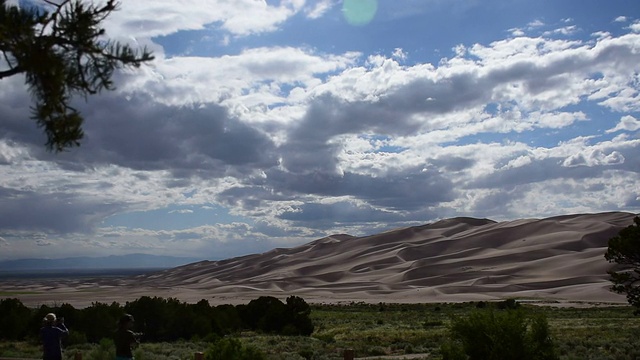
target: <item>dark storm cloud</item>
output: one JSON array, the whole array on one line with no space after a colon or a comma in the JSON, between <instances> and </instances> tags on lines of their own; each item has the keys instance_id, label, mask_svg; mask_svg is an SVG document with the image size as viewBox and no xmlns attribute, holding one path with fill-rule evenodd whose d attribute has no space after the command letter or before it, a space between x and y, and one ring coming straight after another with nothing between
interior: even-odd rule
<instances>
[{"instance_id":1,"label":"dark storm cloud","mask_svg":"<svg viewBox=\"0 0 640 360\"><path fill-rule=\"evenodd\" d=\"M116 204L110 204L94 202L88 199L66 193L55 193L47 194L13 190L0 187L0 229L7 229L64 233L79 232L83 233L90 232L104 218L123 209Z\"/></svg>"},{"instance_id":2,"label":"dark storm cloud","mask_svg":"<svg viewBox=\"0 0 640 360\"><path fill-rule=\"evenodd\" d=\"M453 110L460 110L484 103L491 97L491 89L479 83L476 73L465 73L456 75L438 82L427 79L418 79L397 88L375 100L367 100L349 101L327 94L320 95L311 102L303 119L291 132L290 139L295 139L295 143L316 142L322 144L336 135L369 133L393 136L403 136L414 135L419 129L430 129L429 121L416 121L411 116L418 114L431 114L435 115L447 113Z\"/></svg>"},{"instance_id":3,"label":"dark storm cloud","mask_svg":"<svg viewBox=\"0 0 640 360\"><path fill-rule=\"evenodd\" d=\"M39 153L42 159L56 162L70 169L80 170L82 166L91 166L103 164L113 164L136 170L170 170L176 177L187 178L192 176L215 177L228 175L230 170L240 173L246 170L275 165L274 144L266 135L230 117L225 109L215 104L197 107L176 107L159 104L141 97L135 97L129 100L113 95L92 99L91 103L81 109L86 120L84 124L85 136L79 149L74 149L62 154ZM42 144L35 143L36 148Z\"/></svg>"},{"instance_id":4,"label":"dark storm cloud","mask_svg":"<svg viewBox=\"0 0 640 360\"><path fill-rule=\"evenodd\" d=\"M473 179L467 186L469 188L498 188L513 187L518 185L535 183L555 178L571 177L576 178L588 178L594 170L582 167L567 168L562 166L563 159L559 158L549 158L535 161L525 165L513 168L503 169L497 169L490 174Z\"/></svg>"},{"instance_id":5,"label":"dark storm cloud","mask_svg":"<svg viewBox=\"0 0 640 360\"><path fill-rule=\"evenodd\" d=\"M361 224L374 223L380 221L388 223L393 223L406 220L401 214L382 211L369 206L359 206L353 203L345 201L329 204L311 203L296 206L290 211L285 212L278 217L286 220L290 220L301 223L312 223L314 227L318 227L322 229L329 229L341 224Z\"/></svg>"},{"instance_id":6,"label":"dark storm cloud","mask_svg":"<svg viewBox=\"0 0 640 360\"><path fill-rule=\"evenodd\" d=\"M263 221L257 221L254 225L252 229L255 232L260 233L266 236L271 238L286 237L302 237L309 236L309 234L304 232L299 228L284 228L272 225L267 222ZM312 229L313 237L321 237L327 235L320 229Z\"/></svg>"},{"instance_id":7,"label":"dark storm cloud","mask_svg":"<svg viewBox=\"0 0 640 360\"><path fill-rule=\"evenodd\" d=\"M239 207L247 211L253 212L258 211L262 211L261 207L265 206L267 202L274 201L284 201L291 200L291 192L283 188L278 191L274 191L273 184L263 181L259 184L252 184L249 182L244 182L245 185L235 186L220 192L217 196L217 200L224 205L235 207Z\"/></svg>"},{"instance_id":8,"label":"dark storm cloud","mask_svg":"<svg viewBox=\"0 0 640 360\"><path fill-rule=\"evenodd\" d=\"M490 193L475 201L471 209L474 213L480 216L490 217L495 216L502 216L506 213L509 213L509 207L514 204L526 194L525 189L528 185L525 186L513 187L509 189L497 189L497 192Z\"/></svg>"},{"instance_id":9,"label":"dark storm cloud","mask_svg":"<svg viewBox=\"0 0 640 360\"><path fill-rule=\"evenodd\" d=\"M35 120L31 119L32 111L31 112L32 100L27 89L24 84L25 80L23 75L19 74L11 77L0 80L0 86L12 90L5 93L0 93L0 139L6 139L18 143L23 143L37 145L42 148L46 142L46 138L41 129L37 127Z\"/></svg>"},{"instance_id":10,"label":"dark storm cloud","mask_svg":"<svg viewBox=\"0 0 640 360\"><path fill-rule=\"evenodd\" d=\"M453 199L453 187L451 181L435 171L425 171L410 169L405 172L391 173L383 177L375 177L361 174L347 173L340 175L318 172L301 175L294 175L276 171L269 172L270 185L277 189L285 189L301 194L310 194L329 197L350 196L363 200L372 205L393 209L415 210Z\"/></svg>"},{"instance_id":11,"label":"dark storm cloud","mask_svg":"<svg viewBox=\"0 0 640 360\"><path fill-rule=\"evenodd\" d=\"M304 117L289 133L287 143L281 147L283 164L291 173L320 172L335 173L337 164L336 154L339 149L339 145L330 143L331 139L337 135L366 133L371 132L391 135L400 133L404 134L413 130L403 124L406 114L402 114L380 105L381 104L360 101L356 102L346 102L331 95L323 95L313 100Z\"/></svg>"},{"instance_id":12,"label":"dark storm cloud","mask_svg":"<svg viewBox=\"0 0 640 360\"><path fill-rule=\"evenodd\" d=\"M473 159L465 158L457 156L441 156L434 159L430 159L429 162L435 167L439 169L444 172L456 172L465 170L472 167L477 161Z\"/></svg>"},{"instance_id":13,"label":"dark storm cloud","mask_svg":"<svg viewBox=\"0 0 640 360\"><path fill-rule=\"evenodd\" d=\"M412 87L421 87L420 82L415 82L403 88L387 98L379 101L359 101L349 102L330 95L323 95L313 100L302 120L289 132L287 143L281 147L282 153L282 163L288 171L294 173L323 172L336 173L338 162L337 153L341 146L330 141L336 136L348 134L383 134L387 136L399 136L412 135L425 125L411 120L410 116L417 112L429 110L434 105L428 104L424 95L424 91L415 91Z\"/></svg>"}]
</instances>

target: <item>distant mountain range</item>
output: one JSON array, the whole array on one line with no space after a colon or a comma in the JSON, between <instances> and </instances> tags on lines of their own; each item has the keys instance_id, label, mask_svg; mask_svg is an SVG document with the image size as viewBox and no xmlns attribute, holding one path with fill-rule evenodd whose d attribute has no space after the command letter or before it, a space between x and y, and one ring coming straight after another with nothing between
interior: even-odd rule
<instances>
[{"instance_id":1,"label":"distant mountain range","mask_svg":"<svg viewBox=\"0 0 640 360\"><path fill-rule=\"evenodd\" d=\"M50 270L100 269L130 269L159 268L171 268L195 262L201 260L197 258L165 256L160 256L144 254L130 254L126 255L116 255L101 257L73 257L57 259L22 259L16 260L0 261L0 271L8 272L13 271Z\"/></svg>"}]
</instances>

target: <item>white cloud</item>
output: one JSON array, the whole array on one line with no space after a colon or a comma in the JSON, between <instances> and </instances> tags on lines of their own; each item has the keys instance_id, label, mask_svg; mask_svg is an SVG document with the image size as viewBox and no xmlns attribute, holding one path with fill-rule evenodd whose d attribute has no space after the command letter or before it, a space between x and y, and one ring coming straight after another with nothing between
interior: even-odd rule
<instances>
[{"instance_id":1,"label":"white cloud","mask_svg":"<svg viewBox=\"0 0 640 360\"><path fill-rule=\"evenodd\" d=\"M541 27L545 25L546 24L542 21L538 19L537 19L533 21L527 24L527 25L529 28L530 29Z\"/></svg>"},{"instance_id":2,"label":"white cloud","mask_svg":"<svg viewBox=\"0 0 640 360\"><path fill-rule=\"evenodd\" d=\"M524 30L520 28L511 28L513 29L509 29L509 33L510 32L512 36L517 37L523 36L526 34Z\"/></svg>"},{"instance_id":3,"label":"white cloud","mask_svg":"<svg viewBox=\"0 0 640 360\"><path fill-rule=\"evenodd\" d=\"M270 5L264 1L246 0L236 0L231 2L222 0L189 0L177 2L170 0L138 0L121 2L120 10L112 14L106 21L109 35L118 38L129 38L131 33L141 38L148 38L170 34L183 30L200 30L212 26L218 26L236 36L244 36L274 31L278 26L301 10L305 1L282 1L279 6ZM151 18L148 14L155 14Z\"/></svg>"},{"instance_id":4,"label":"white cloud","mask_svg":"<svg viewBox=\"0 0 640 360\"><path fill-rule=\"evenodd\" d=\"M406 60L408 55L407 54L402 48L395 48L393 52L392 57L399 60Z\"/></svg>"},{"instance_id":5,"label":"white cloud","mask_svg":"<svg viewBox=\"0 0 640 360\"><path fill-rule=\"evenodd\" d=\"M350 66L360 54L354 53L346 53L342 55L330 55L316 54L307 50L288 47L286 48L260 48L248 49L237 55L216 58L194 57L177 57L158 61L144 73L136 72L119 90L126 93L152 93L157 102L174 105L184 105L214 102L221 102L234 106L241 104L249 108L257 104L268 105L285 102L287 94L282 91L281 86L290 84L305 87L312 86L318 82L316 76L335 72Z\"/></svg>"},{"instance_id":6,"label":"white cloud","mask_svg":"<svg viewBox=\"0 0 640 360\"><path fill-rule=\"evenodd\" d=\"M171 214L175 213L180 214L191 214L195 211L188 209L182 209L180 210L173 210L168 212Z\"/></svg>"},{"instance_id":7,"label":"white cloud","mask_svg":"<svg viewBox=\"0 0 640 360\"><path fill-rule=\"evenodd\" d=\"M618 124L613 128L606 131L607 133L611 133L619 131L632 131L630 132L636 131L640 129L640 121L634 117L630 115L624 115L620 120Z\"/></svg>"},{"instance_id":8,"label":"white cloud","mask_svg":"<svg viewBox=\"0 0 640 360\"><path fill-rule=\"evenodd\" d=\"M600 151L593 151L587 154L581 153L573 155L569 157L563 162L563 166L569 167L576 166L588 166L611 165L615 165L624 163L625 159L623 155L616 151L607 154Z\"/></svg>"},{"instance_id":9,"label":"white cloud","mask_svg":"<svg viewBox=\"0 0 640 360\"><path fill-rule=\"evenodd\" d=\"M603 31L598 31L600 32L595 32L590 35L595 38L600 39L606 38L611 36L611 33Z\"/></svg>"},{"instance_id":10,"label":"white cloud","mask_svg":"<svg viewBox=\"0 0 640 360\"><path fill-rule=\"evenodd\" d=\"M614 22L625 22L629 19L625 16L619 16L614 19Z\"/></svg>"},{"instance_id":11,"label":"white cloud","mask_svg":"<svg viewBox=\"0 0 640 360\"><path fill-rule=\"evenodd\" d=\"M567 26L550 31L544 32L543 35L545 36L549 36L555 34L560 34L566 36L568 36L574 34L580 30L577 26L573 25L569 26Z\"/></svg>"},{"instance_id":12,"label":"white cloud","mask_svg":"<svg viewBox=\"0 0 640 360\"><path fill-rule=\"evenodd\" d=\"M321 17L338 3L334 0L320 0L312 6L308 7L306 11L307 17L311 19L317 19Z\"/></svg>"}]
</instances>

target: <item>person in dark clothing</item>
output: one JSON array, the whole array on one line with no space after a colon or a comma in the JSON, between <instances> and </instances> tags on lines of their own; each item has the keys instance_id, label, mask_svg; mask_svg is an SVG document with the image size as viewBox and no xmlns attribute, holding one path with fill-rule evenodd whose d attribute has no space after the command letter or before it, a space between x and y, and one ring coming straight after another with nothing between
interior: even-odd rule
<instances>
[{"instance_id":1,"label":"person in dark clothing","mask_svg":"<svg viewBox=\"0 0 640 360\"><path fill-rule=\"evenodd\" d=\"M132 351L132 347L139 344L138 337L140 335L135 333L131 330L134 323L134 319L132 315L126 314L121 317L118 323L118 328L114 336L114 341L116 349L116 360L132 360L134 359Z\"/></svg>"},{"instance_id":2,"label":"person in dark clothing","mask_svg":"<svg viewBox=\"0 0 640 360\"><path fill-rule=\"evenodd\" d=\"M69 331L65 325L63 318L56 319L56 315L52 313L48 313L43 320L43 326L40 330L40 336L43 348L43 360L62 360L62 350L61 339L69 334Z\"/></svg>"}]
</instances>

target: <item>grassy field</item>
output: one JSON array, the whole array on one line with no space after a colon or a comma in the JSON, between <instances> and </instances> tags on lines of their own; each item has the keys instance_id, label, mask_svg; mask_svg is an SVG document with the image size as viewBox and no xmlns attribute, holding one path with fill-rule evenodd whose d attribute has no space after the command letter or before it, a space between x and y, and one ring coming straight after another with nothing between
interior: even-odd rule
<instances>
[{"instance_id":1,"label":"grassy field","mask_svg":"<svg viewBox=\"0 0 640 360\"><path fill-rule=\"evenodd\" d=\"M272 360L333 359L343 359L343 350L347 348L355 349L356 357L367 357L389 355L429 354L419 358L440 359L440 345L448 336L448 325L453 317L464 316L477 309L474 303L459 304L384 304L314 305L311 315L316 328L311 337L289 337L251 333L236 334L243 344L259 348ZM560 308L523 305L527 311L542 312L547 316L560 359L626 360L640 359L640 316L634 316L632 308L615 306L608 307ZM191 359L195 351L205 351L210 345L205 341L187 341L175 343L143 344L136 351L136 360L176 360ZM83 359L112 360L113 347L109 340L99 344L87 344L67 347L66 356L71 359L76 351L82 351ZM0 343L0 357L23 357L38 358L38 344L28 342L12 343Z\"/></svg>"}]
</instances>

